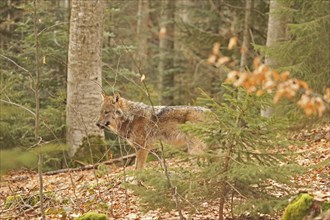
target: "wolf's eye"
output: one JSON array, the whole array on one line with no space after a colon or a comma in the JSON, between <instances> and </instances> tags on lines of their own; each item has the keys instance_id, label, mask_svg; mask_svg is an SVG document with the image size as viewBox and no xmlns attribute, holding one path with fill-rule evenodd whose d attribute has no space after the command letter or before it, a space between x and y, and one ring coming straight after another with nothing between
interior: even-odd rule
<instances>
[{"instance_id":1,"label":"wolf's eye","mask_svg":"<svg viewBox=\"0 0 330 220\"><path fill-rule=\"evenodd\" d=\"M110 111L104 111L105 116L106 115L110 113Z\"/></svg>"}]
</instances>

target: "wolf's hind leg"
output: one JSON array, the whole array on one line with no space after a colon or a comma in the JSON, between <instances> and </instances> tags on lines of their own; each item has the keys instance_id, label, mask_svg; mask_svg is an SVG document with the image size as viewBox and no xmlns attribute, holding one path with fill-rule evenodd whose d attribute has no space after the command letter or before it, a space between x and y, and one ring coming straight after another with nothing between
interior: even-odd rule
<instances>
[{"instance_id":1,"label":"wolf's hind leg","mask_svg":"<svg viewBox=\"0 0 330 220\"><path fill-rule=\"evenodd\" d=\"M138 170L142 170L146 162L148 156L149 150L141 148L139 148L136 150L136 154L135 169Z\"/></svg>"}]
</instances>

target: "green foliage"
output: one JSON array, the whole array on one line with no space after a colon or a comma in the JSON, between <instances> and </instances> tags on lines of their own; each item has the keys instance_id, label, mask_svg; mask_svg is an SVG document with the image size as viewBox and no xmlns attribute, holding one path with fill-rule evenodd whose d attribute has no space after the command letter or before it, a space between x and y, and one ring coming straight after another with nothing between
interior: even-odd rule
<instances>
[{"instance_id":1,"label":"green foliage","mask_svg":"<svg viewBox=\"0 0 330 220\"><path fill-rule=\"evenodd\" d=\"M273 112L278 115L281 115L289 120L289 129L292 131L297 131L304 128L309 128L317 126L324 124L327 124L330 120L330 115L328 114L324 114L321 118L316 115L311 116L307 117L305 113L302 110L296 103L299 100L295 99L291 100L287 100L283 99L277 104L273 107Z\"/></svg>"},{"instance_id":2,"label":"green foliage","mask_svg":"<svg viewBox=\"0 0 330 220\"><path fill-rule=\"evenodd\" d=\"M15 195L13 196L9 196L5 199L5 203L4 206L7 210L8 209L13 206L17 206L19 204L23 202L22 197L19 195Z\"/></svg>"},{"instance_id":3,"label":"green foliage","mask_svg":"<svg viewBox=\"0 0 330 220\"><path fill-rule=\"evenodd\" d=\"M166 181L165 177L159 169L158 171L154 170L146 169L139 174L139 178L147 187L140 186L136 185L129 185L128 187L132 189L141 199L141 203L146 210L151 210L159 208L164 208L168 210L175 208L175 204L171 197L169 188Z\"/></svg>"},{"instance_id":4,"label":"green foliage","mask_svg":"<svg viewBox=\"0 0 330 220\"><path fill-rule=\"evenodd\" d=\"M260 116L260 109L270 106L271 100L268 96L260 97L249 94L242 90L237 90L228 86L223 86L225 93L220 103L212 99L205 95L200 101L213 110L212 111L206 121L201 123L196 126L189 126L183 129L199 137L209 145L208 151L205 156L210 162L203 167L200 176L210 180L207 187L212 196L216 197L219 191L210 189L217 189L219 184L224 180L228 182L227 191L245 199L233 203L237 206L236 211L242 213L241 207L245 207L244 211L249 211L252 213L274 211L274 207L280 205L282 198L272 194L273 183L284 184L289 184L289 178L293 173L297 174L302 171L299 167L291 162L292 154L288 151L287 147L289 143L286 138L286 134L288 126L286 119L275 116L268 118ZM229 163L225 163L227 157Z\"/></svg>"},{"instance_id":5,"label":"green foliage","mask_svg":"<svg viewBox=\"0 0 330 220\"><path fill-rule=\"evenodd\" d=\"M146 210L154 210L160 208L164 209L168 211L175 209L176 205L175 201L173 197L172 190L168 185L168 181L165 176L162 169L154 169L146 169L136 174L138 179L143 182L143 186L139 185L126 185L131 189L138 195L141 200L142 207ZM176 185L176 192L181 195L185 195L186 198L193 199L193 191L196 190L195 185L193 173L185 169L174 168L170 170L171 181L175 187ZM189 203L185 203L189 201L187 200L182 202L184 203L182 204L187 205L195 203L192 199Z\"/></svg>"},{"instance_id":6,"label":"green foliage","mask_svg":"<svg viewBox=\"0 0 330 220\"><path fill-rule=\"evenodd\" d=\"M97 177L102 177L109 173L110 173L111 170L109 169L107 165L103 164L100 164L97 168L96 172L95 172Z\"/></svg>"},{"instance_id":7,"label":"green foliage","mask_svg":"<svg viewBox=\"0 0 330 220\"><path fill-rule=\"evenodd\" d=\"M65 167L64 164L64 157L68 157L68 152L67 154L68 149L67 145L62 143L47 143L49 144L44 144L34 148L30 149L29 151L35 153L33 154L38 155L41 151L43 155L43 168L45 171L50 170L60 169Z\"/></svg>"},{"instance_id":8,"label":"green foliage","mask_svg":"<svg viewBox=\"0 0 330 220\"><path fill-rule=\"evenodd\" d=\"M324 202L322 205L322 212L324 212L330 209L330 202Z\"/></svg>"},{"instance_id":9,"label":"green foliage","mask_svg":"<svg viewBox=\"0 0 330 220\"><path fill-rule=\"evenodd\" d=\"M63 144L45 144L40 146L26 150L19 148L8 149L0 151L0 174L3 174L10 170L24 167L34 169L37 167L38 159L38 154L40 151L43 153L44 161L44 171L63 168L63 158L67 153L67 146Z\"/></svg>"},{"instance_id":10,"label":"green foliage","mask_svg":"<svg viewBox=\"0 0 330 220\"><path fill-rule=\"evenodd\" d=\"M48 98L48 102L47 106L44 107L41 112L41 120L42 122L40 128L40 132L45 140L55 140L60 142L64 142L65 135L66 129L65 123L66 123L65 119L66 113L65 108L65 104L64 100L66 99L66 93L60 89L57 92L57 96Z\"/></svg>"},{"instance_id":11,"label":"green foliage","mask_svg":"<svg viewBox=\"0 0 330 220\"><path fill-rule=\"evenodd\" d=\"M35 193L31 195L23 195L19 194L19 195L8 196L5 200L5 208L9 209L9 208L13 207L30 205L28 206L34 206L40 201L40 197L39 193ZM55 199L55 195L54 192L44 192L44 199L50 200L54 200Z\"/></svg>"},{"instance_id":12,"label":"green foliage","mask_svg":"<svg viewBox=\"0 0 330 220\"><path fill-rule=\"evenodd\" d=\"M266 96L258 97L228 86L223 86L224 94L220 103L205 94L198 102L212 110L202 122L181 126L184 131L203 140L209 146L201 157L202 162L198 164L192 164L188 167L170 168L170 177L178 193L182 199L180 204L190 206L190 211L194 211L194 207L199 207L204 201L219 199L222 184L225 183L226 189L225 197L234 196L232 203L235 213L240 214L247 212L253 214L274 212L284 207L287 192L281 190L276 185L284 186L290 183L290 177L303 172L302 168L292 163L294 154L287 149L289 142L286 137L288 125L287 120L274 115L271 119L260 116L260 109L271 105L271 98ZM163 207L170 208L176 205L163 173L156 170L148 170L142 173L140 177L147 189L136 188L135 192L139 194L147 208ZM279 194L274 194L275 189Z\"/></svg>"},{"instance_id":13,"label":"green foliage","mask_svg":"<svg viewBox=\"0 0 330 220\"><path fill-rule=\"evenodd\" d=\"M33 7L33 2L26 2L19 0L5 2L3 17L8 18L6 28L10 33L9 37L1 38L0 54L6 56L0 58L1 70L1 79L0 92L1 100L10 101L16 104L0 103L1 131L1 136L0 143L2 149L18 147L26 148L35 144L34 133L34 116L17 105L20 105L34 112L35 104L35 95L33 91L35 72L35 45ZM39 59L41 75L40 78L40 101L41 123L40 134L43 141L64 140L65 128L65 103L66 73L66 51L68 35L66 22L68 17L68 9L59 6L58 2L49 2L38 2L37 14L38 18L37 30L40 47L40 55ZM4 33L1 28L0 34Z\"/></svg>"},{"instance_id":14,"label":"green foliage","mask_svg":"<svg viewBox=\"0 0 330 220\"><path fill-rule=\"evenodd\" d=\"M34 139L33 128L33 115L22 109L15 106L6 104L0 103L0 109L1 107L0 115L1 119L0 124L0 142L1 150L10 148L21 145L25 146L33 143Z\"/></svg>"},{"instance_id":15,"label":"green foliage","mask_svg":"<svg viewBox=\"0 0 330 220\"><path fill-rule=\"evenodd\" d=\"M257 215L260 213L275 213L283 210L283 209L287 204L286 198L287 200L287 196L283 198L279 199L272 196L262 195L255 195L255 198L249 198L237 206L235 208L235 212L238 213L246 213L246 210L252 210L251 214L253 215ZM253 210L257 207L258 210L255 211Z\"/></svg>"},{"instance_id":16,"label":"green foliage","mask_svg":"<svg viewBox=\"0 0 330 220\"><path fill-rule=\"evenodd\" d=\"M105 214L101 214L94 212L88 212L77 218L74 219L79 220L104 220L108 219L106 215Z\"/></svg>"},{"instance_id":17,"label":"green foliage","mask_svg":"<svg viewBox=\"0 0 330 220\"><path fill-rule=\"evenodd\" d=\"M23 167L36 168L37 166L37 155L29 151L25 151L21 149L17 148L13 148L15 149L5 150L1 150L0 155L0 173L3 174L7 172L8 170L15 169Z\"/></svg>"},{"instance_id":18,"label":"green foliage","mask_svg":"<svg viewBox=\"0 0 330 220\"><path fill-rule=\"evenodd\" d=\"M313 197L308 194L304 193L304 194L299 195L296 199L289 204L286 208L283 215L283 220L303 220L311 206L313 202Z\"/></svg>"},{"instance_id":19,"label":"green foliage","mask_svg":"<svg viewBox=\"0 0 330 220\"><path fill-rule=\"evenodd\" d=\"M330 85L329 68L330 53L328 48L330 44L330 14L329 10L330 5L330 1L316 0L312 1L306 0L285 0L285 6L275 13L281 13L287 17L288 25L288 34L287 39L280 42L269 48L264 48L267 55L276 60L280 69L288 70L295 76L308 82L315 92L323 92L326 87Z\"/></svg>"}]
</instances>

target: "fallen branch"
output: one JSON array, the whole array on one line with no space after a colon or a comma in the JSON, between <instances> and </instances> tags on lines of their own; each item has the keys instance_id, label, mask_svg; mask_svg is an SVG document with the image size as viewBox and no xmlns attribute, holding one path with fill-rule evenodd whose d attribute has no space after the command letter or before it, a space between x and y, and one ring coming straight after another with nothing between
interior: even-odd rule
<instances>
[{"instance_id":1,"label":"fallen branch","mask_svg":"<svg viewBox=\"0 0 330 220\"><path fill-rule=\"evenodd\" d=\"M109 165L114 163L119 162L126 159L131 159L135 157L137 155L135 154L131 154L122 157L116 158L106 161L100 163L92 164L80 167L74 168L69 168L57 170L45 172L42 174L47 175L54 175L56 174L69 172L74 171L80 171L94 169L98 167L99 165L104 164Z\"/></svg>"}]
</instances>

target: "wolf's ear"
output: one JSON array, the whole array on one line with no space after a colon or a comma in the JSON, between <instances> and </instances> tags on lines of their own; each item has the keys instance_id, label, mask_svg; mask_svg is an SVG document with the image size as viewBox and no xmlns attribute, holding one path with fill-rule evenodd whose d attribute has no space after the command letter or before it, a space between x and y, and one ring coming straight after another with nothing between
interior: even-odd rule
<instances>
[{"instance_id":1,"label":"wolf's ear","mask_svg":"<svg viewBox=\"0 0 330 220\"><path fill-rule=\"evenodd\" d=\"M103 93L102 91L101 96L103 102L106 97L106 95L104 91Z\"/></svg>"}]
</instances>

